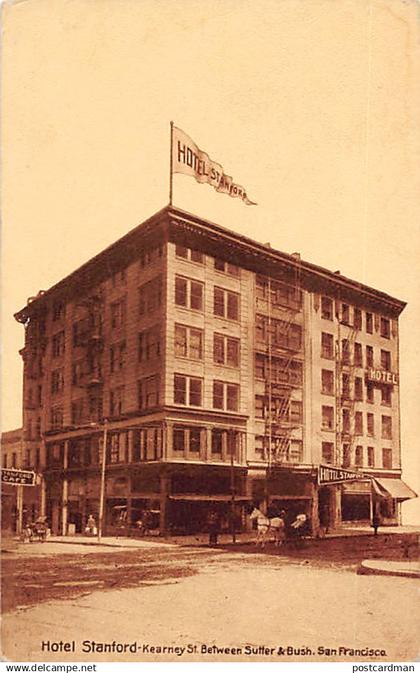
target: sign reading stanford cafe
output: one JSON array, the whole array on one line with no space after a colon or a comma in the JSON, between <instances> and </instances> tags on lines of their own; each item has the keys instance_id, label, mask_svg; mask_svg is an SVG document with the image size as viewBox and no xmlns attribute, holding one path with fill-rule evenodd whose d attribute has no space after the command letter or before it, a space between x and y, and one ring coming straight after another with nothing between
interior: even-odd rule
<instances>
[{"instance_id":1,"label":"sign reading stanford cafe","mask_svg":"<svg viewBox=\"0 0 420 673\"><path fill-rule=\"evenodd\" d=\"M1 482L5 484L18 485L32 486L36 485L36 473L32 471L15 469L16 468L1 468Z\"/></svg>"},{"instance_id":2,"label":"sign reading stanford cafe","mask_svg":"<svg viewBox=\"0 0 420 673\"><path fill-rule=\"evenodd\" d=\"M352 481L362 479L366 479L366 475L362 473L343 469L338 467L323 465L319 465L318 472L318 485L326 485L334 483L340 483L348 481Z\"/></svg>"}]
</instances>

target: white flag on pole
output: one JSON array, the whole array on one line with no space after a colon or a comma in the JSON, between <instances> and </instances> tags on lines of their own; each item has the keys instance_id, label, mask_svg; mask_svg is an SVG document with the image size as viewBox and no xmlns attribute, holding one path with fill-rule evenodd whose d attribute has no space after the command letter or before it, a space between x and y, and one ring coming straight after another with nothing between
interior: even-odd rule
<instances>
[{"instance_id":1,"label":"white flag on pole","mask_svg":"<svg viewBox=\"0 0 420 673\"><path fill-rule=\"evenodd\" d=\"M225 174L222 166L210 158L207 153L203 152L185 132L174 126L173 128L172 151L172 167L173 173L182 173L194 177L197 182L210 184L217 191L228 195L234 198L239 198L247 205L258 205L248 198L246 191L243 187L233 182L233 178Z\"/></svg>"}]
</instances>

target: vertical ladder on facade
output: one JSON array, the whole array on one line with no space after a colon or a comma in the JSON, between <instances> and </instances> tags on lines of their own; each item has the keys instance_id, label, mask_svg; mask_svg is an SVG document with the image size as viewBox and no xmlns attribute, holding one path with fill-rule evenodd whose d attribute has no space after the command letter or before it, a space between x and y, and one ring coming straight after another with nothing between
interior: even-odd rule
<instances>
[{"instance_id":1,"label":"vertical ladder on facade","mask_svg":"<svg viewBox=\"0 0 420 673\"><path fill-rule=\"evenodd\" d=\"M276 349L272 342L273 328L271 308L272 304L272 280L268 277L268 342L267 346L268 374L265 378L265 397L268 403L266 407L266 423L265 432L268 449L268 473L273 464L280 464L287 460L290 444L290 439L293 428L290 420L291 398L291 385L290 368L295 356L295 350L290 348L290 344L280 347L282 353L281 358L282 366L280 370L281 380L280 384L282 395L280 405L273 409L273 359ZM296 315L301 309L302 298L301 293L301 267L300 262L295 266L295 273L293 285L294 291L294 301L292 306L283 307L287 314L286 320L282 320L282 334L287 338L293 325ZM273 433L273 425L279 432ZM289 288L291 283L285 283ZM289 351L285 355L284 350Z\"/></svg>"}]
</instances>

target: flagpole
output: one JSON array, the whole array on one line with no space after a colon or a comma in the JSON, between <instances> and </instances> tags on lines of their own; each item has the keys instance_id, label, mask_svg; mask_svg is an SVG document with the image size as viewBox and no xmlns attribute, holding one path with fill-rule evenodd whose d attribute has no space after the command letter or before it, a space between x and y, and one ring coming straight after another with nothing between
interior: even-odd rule
<instances>
[{"instance_id":1,"label":"flagpole","mask_svg":"<svg viewBox=\"0 0 420 673\"><path fill-rule=\"evenodd\" d=\"M170 167L169 190L169 205L172 206L173 194L173 129L174 123L172 120L170 123Z\"/></svg>"}]
</instances>

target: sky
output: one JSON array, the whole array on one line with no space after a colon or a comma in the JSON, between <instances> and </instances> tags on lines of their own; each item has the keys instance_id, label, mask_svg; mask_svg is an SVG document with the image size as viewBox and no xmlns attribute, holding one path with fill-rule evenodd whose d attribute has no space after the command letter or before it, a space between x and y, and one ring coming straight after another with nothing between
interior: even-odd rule
<instances>
[{"instance_id":1,"label":"sky","mask_svg":"<svg viewBox=\"0 0 420 673\"><path fill-rule=\"evenodd\" d=\"M419 378L420 254L420 123L419 4L408 0L216 0L208 4L198 0L23 0L2 5L2 289L2 429L7 430L21 425L22 366L18 350L23 346L23 329L12 317L29 297L50 286L168 203L170 120L181 128L243 187L257 206L247 206L185 176L174 175L174 204L286 252L300 252L302 257L409 302L400 319L402 440L405 479L420 493L418 430L420 387ZM406 520L420 522L419 502L404 505Z\"/></svg>"}]
</instances>

